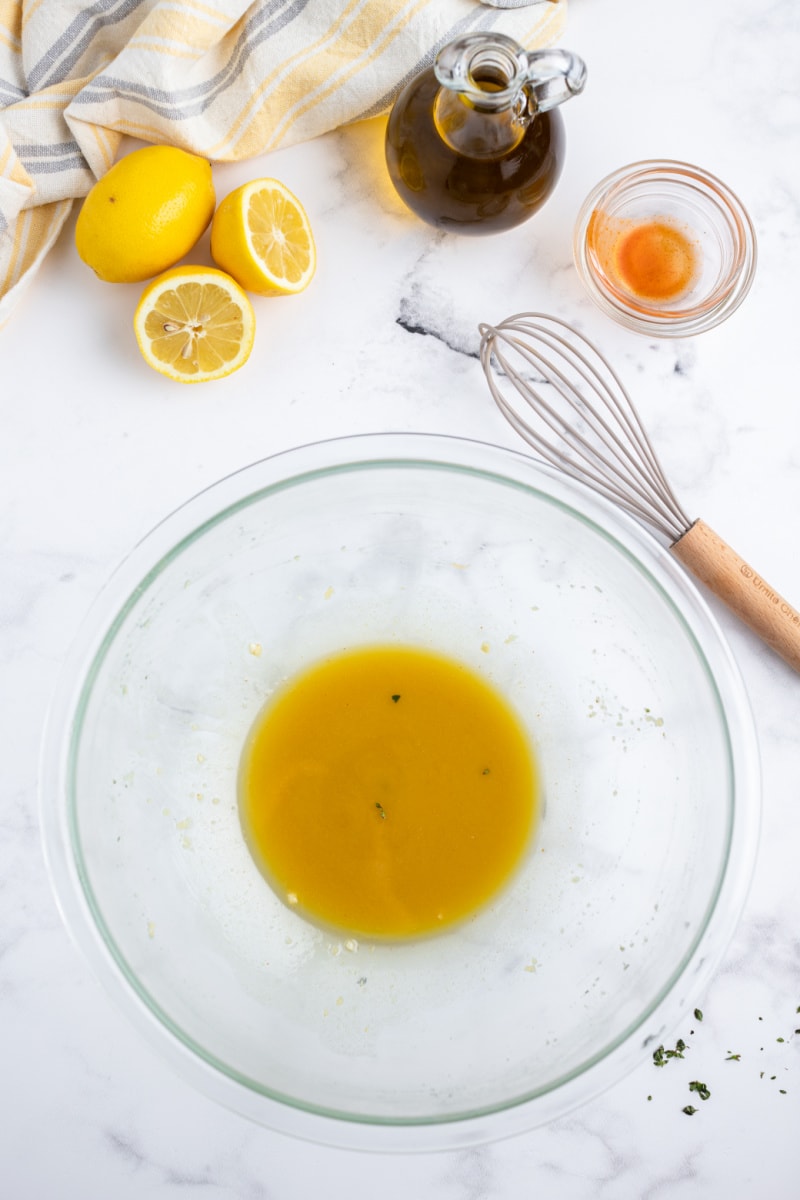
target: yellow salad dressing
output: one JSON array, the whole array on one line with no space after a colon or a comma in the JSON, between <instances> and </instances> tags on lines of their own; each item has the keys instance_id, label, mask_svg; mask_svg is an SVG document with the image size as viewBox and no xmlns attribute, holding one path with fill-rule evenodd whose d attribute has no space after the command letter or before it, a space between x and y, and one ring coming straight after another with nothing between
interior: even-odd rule
<instances>
[{"instance_id":1,"label":"yellow salad dressing","mask_svg":"<svg viewBox=\"0 0 800 1200\"><path fill-rule=\"evenodd\" d=\"M261 711L245 747L240 772L240 809L244 832L253 856L271 886L285 902L311 920L356 935L377 938L403 938L437 931L470 915L495 896L515 871L530 843L538 809L538 779L531 750L520 722L504 699L478 675L453 660L415 648L380 646L346 652L321 662L293 680Z\"/></svg>"}]
</instances>

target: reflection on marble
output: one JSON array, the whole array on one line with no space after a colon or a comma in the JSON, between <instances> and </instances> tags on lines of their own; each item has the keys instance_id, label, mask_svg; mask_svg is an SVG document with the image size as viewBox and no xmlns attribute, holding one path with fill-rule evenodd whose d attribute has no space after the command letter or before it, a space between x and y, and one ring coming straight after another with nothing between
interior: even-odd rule
<instances>
[{"instance_id":1,"label":"reflection on marble","mask_svg":"<svg viewBox=\"0 0 800 1200\"><path fill-rule=\"evenodd\" d=\"M3 1066L2 1193L17 1200L176 1200L304 1200L322 1189L329 1200L379 1195L385 1200L516 1200L533 1195L552 1200L792 1199L800 1172L800 949L797 870L799 680L710 600L740 666L753 708L762 757L764 817L757 869L743 920L706 994L695 997L704 1019L674 1032L688 1044L685 1056L656 1068L648 1048L633 1073L575 1113L512 1140L448 1154L383 1157L304 1145L250 1124L189 1089L153 1056L114 1008L65 934L52 900L39 847L35 781L41 729L54 678L90 601L121 556L162 516L206 484L256 458L313 439L381 429L426 429L516 445L487 394L477 358L477 325L527 309L543 309L576 322L610 357L633 393L674 486L690 513L704 516L779 592L800 603L800 562L794 538L800 479L796 288L800 272L800 89L800 7L786 0L670 0L656 8L630 0L571 0L566 45L587 59L590 83L566 113L569 158L556 195L530 225L492 239L457 239L415 223L386 185L380 163L380 121L349 129L258 162L214 168L220 194L256 174L276 174L303 197L318 235L320 266L314 285L299 298L257 303L258 339L248 368L218 386L180 390L142 366L129 329L138 288L110 288L89 276L74 254L71 222L2 339L0 665L5 738L0 823L0 1055ZM600 177L624 163L651 156L696 161L732 185L750 211L759 239L759 267L752 293L727 324L692 341L656 342L613 326L583 295L571 262L571 227L582 198ZM708 1101L688 1089L692 1080L708 1085Z\"/></svg>"}]
</instances>

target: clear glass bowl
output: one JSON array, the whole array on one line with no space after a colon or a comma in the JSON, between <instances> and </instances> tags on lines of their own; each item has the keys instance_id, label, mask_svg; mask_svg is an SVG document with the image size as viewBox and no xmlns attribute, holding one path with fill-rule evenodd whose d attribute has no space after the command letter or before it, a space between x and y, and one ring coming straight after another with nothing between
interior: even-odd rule
<instances>
[{"instance_id":1,"label":"clear glass bowl","mask_svg":"<svg viewBox=\"0 0 800 1200\"><path fill-rule=\"evenodd\" d=\"M260 461L203 492L160 524L120 566L94 608L60 678L44 740L41 783L43 832L50 875L66 922L111 994L161 1054L217 1100L273 1128L328 1143L383 1149L450 1148L531 1128L579 1104L647 1056L692 1008L735 928L752 870L758 827L758 762L753 726L740 676L715 621L678 564L641 527L581 487L518 453L455 438L398 434L340 439ZM273 687L331 651L375 642L418 645L456 657L502 690L522 717L539 761L546 801L537 839L513 884L475 918L439 936L410 943L356 944L310 925L280 902L254 865L241 834L235 789L239 759L250 725Z\"/></svg>"},{"instance_id":2,"label":"clear glass bowl","mask_svg":"<svg viewBox=\"0 0 800 1200\"><path fill-rule=\"evenodd\" d=\"M615 171L597 185L583 203L575 227L573 247L576 268L590 296L605 313L632 330L661 337L689 336L709 329L724 321L741 303L752 285L757 257L755 233L750 218L740 201L723 182L701 169L686 163L654 160L635 163ZM639 253L650 254L647 268L640 257L634 274L627 270L621 254L632 254L632 235L639 238ZM643 249L643 231L661 230L661 239L653 235ZM642 271L652 271L644 288ZM681 287L680 264L687 270ZM666 247L663 239L665 226L670 243Z\"/></svg>"}]
</instances>

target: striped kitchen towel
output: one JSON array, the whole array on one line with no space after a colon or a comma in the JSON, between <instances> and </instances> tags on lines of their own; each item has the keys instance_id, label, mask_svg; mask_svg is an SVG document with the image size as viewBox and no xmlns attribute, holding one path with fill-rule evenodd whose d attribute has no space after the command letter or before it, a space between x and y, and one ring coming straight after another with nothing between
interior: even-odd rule
<instances>
[{"instance_id":1,"label":"striped kitchen towel","mask_svg":"<svg viewBox=\"0 0 800 1200\"><path fill-rule=\"evenodd\" d=\"M529 48L551 43L563 29L566 0L548 0L504 11L479 0L256 0L97 0L0 0L0 327L5 321L62 227L76 198L82 197L113 162L123 134L152 143L169 143L217 160L241 160L318 135L352 121L386 112L402 84L431 61L440 47L463 32L486 29L502 31Z\"/></svg>"}]
</instances>

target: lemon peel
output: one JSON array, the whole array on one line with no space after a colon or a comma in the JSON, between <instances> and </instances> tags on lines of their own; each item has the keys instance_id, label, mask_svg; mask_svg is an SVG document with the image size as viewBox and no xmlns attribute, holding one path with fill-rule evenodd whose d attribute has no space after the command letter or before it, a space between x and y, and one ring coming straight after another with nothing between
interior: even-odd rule
<instances>
[{"instance_id":1,"label":"lemon peel","mask_svg":"<svg viewBox=\"0 0 800 1200\"><path fill-rule=\"evenodd\" d=\"M208 160L172 146L149 146L134 151L117 162L92 188L84 200L76 223L75 242L79 255L103 281L122 283L139 282L159 274L175 264L191 250L211 221L216 201L211 166Z\"/></svg>"}]
</instances>

